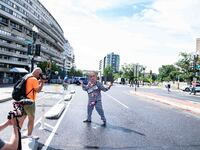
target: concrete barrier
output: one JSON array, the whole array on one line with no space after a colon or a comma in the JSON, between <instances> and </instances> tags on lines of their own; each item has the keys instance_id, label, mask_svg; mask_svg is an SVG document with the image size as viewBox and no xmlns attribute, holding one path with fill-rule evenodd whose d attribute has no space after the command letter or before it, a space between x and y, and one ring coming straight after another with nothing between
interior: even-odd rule
<instances>
[{"instance_id":1,"label":"concrete barrier","mask_svg":"<svg viewBox=\"0 0 200 150\"><path fill-rule=\"evenodd\" d=\"M72 98L72 94L68 94L64 96L64 100L66 101L70 101Z\"/></svg>"},{"instance_id":2,"label":"concrete barrier","mask_svg":"<svg viewBox=\"0 0 200 150\"><path fill-rule=\"evenodd\" d=\"M45 115L45 118L50 119L55 119L59 118L63 111L64 111L66 104L64 103L59 103L61 104L57 104L50 109Z\"/></svg>"},{"instance_id":3,"label":"concrete barrier","mask_svg":"<svg viewBox=\"0 0 200 150\"><path fill-rule=\"evenodd\" d=\"M74 94L75 92L75 90L71 90L70 93L70 94Z\"/></svg>"}]
</instances>

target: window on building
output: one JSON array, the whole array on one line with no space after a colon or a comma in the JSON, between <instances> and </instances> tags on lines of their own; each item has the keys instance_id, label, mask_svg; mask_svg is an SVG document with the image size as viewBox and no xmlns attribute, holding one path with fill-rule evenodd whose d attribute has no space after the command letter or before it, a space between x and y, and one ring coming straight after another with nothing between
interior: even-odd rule
<instances>
[{"instance_id":1,"label":"window on building","mask_svg":"<svg viewBox=\"0 0 200 150\"><path fill-rule=\"evenodd\" d=\"M8 19L1 16L0 17L0 24L8 25Z\"/></svg>"},{"instance_id":2,"label":"window on building","mask_svg":"<svg viewBox=\"0 0 200 150\"><path fill-rule=\"evenodd\" d=\"M12 27L12 28L17 30L21 32L22 30L22 25L20 25L16 23L11 21L10 24Z\"/></svg>"}]
</instances>

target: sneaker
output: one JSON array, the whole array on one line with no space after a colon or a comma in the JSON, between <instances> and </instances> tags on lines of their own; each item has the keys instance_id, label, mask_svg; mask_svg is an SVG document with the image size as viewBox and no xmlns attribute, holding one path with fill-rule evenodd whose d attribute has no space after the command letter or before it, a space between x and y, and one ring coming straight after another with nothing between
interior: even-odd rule
<instances>
[{"instance_id":1,"label":"sneaker","mask_svg":"<svg viewBox=\"0 0 200 150\"><path fill-rule=\"evenodd\" d=\"M83 123L91 123L91 120L87 120L89 119L85 120L84 119Z\"/></svg>"},{"instance_id":2,"label":"sneaker","mask_svg":"<svg viewBox=\"0 0 200 150\"><path fill-rule=\"evenodd\" d=\"M27 137L30 138L37 140L39 139L39 136L30 135L30 136Z\"/></svg>"},{"instance_id":3,"label":"sneaker","mask_svg":"<svg viewBox=\"0 0 200 150\"><path fill-rule=\"evenodd\" d=\"M28 136L26 135L22 135L21 138L22 139L28 138Z\"/></svg>"}]
</instances>

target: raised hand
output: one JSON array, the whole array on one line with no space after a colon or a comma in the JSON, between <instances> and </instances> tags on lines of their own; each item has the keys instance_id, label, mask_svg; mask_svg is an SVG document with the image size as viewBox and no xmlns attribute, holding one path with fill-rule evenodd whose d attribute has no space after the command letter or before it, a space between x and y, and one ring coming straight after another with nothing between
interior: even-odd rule
<instances>
[{"instance_id":1,"label":"raised hand","mask_svg":"<svg viewBox=\"0 0 200 150\"><path fill-rule=\"evenodd\" d=\"M78 81L82 84L80 85L83 85L83 81L81 80Z\"/></svg>"}]
</instances>

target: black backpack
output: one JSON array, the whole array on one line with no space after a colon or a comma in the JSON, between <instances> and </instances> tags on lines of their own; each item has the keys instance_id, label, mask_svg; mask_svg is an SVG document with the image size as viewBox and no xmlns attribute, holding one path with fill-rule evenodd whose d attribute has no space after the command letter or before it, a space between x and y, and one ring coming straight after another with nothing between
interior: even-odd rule
<instances>
[{"instance_id":1,"label":"black backpack","mask_svg":"<svg viewBox=\"0 0 200 150\"><path fill-rule=\"evenodd\" d=\"M26 77L28 76L26 74L24 77L18 80L14 86L14 88L12 92L12 98L17 101L19 101L27 97L28 94L33 91L33 88L27 95L26 92L26 82L28 78L33 77L33 76Z\"/></svg>"}]
</instances>

